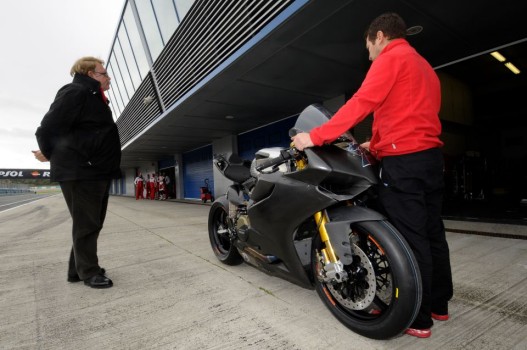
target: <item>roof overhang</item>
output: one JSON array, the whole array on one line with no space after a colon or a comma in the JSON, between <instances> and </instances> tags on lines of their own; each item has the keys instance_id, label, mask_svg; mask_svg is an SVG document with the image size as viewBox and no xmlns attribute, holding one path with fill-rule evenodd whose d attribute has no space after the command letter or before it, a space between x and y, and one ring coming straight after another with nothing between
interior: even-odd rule
<instances>
[{"instance_id":1,"label":"roof overhang","mask_svg":"<svg viewBox=\"0 0 527 350\"><path fill-rule=\"evenodd\" d=\"M468 2L449 0L438 2L413 0L351 1L314 0L309 2L219 73L203 82L202 87L167 111L164 116L124 148L122 166L136 166L142 160L160 160L204 146L226 136L239 134L298 113L307 105L327 100L343 94L350 95L359 87L369 67L368 54L365 49L364 32L372 19L384 12L397 12L404 18L408 26L423 26L421 33L408 37L409 42L435 67L446 66L461 59L472 56L470 67L480 67L478 71L452 69L451 73L468 82L477 79L496 71L488 55L478 56L491 49L518 42L505 50L516 59L517 64L527 70L526 38L527 34L523 19L527 3L509 0L498 2ZM498 71L492 81L484 82L495 87L498 80L501 89L507 89L511 86L525 88L525 78L517 79L514 84L504 77L510 73Z\"/></svg>"}]
</instances>

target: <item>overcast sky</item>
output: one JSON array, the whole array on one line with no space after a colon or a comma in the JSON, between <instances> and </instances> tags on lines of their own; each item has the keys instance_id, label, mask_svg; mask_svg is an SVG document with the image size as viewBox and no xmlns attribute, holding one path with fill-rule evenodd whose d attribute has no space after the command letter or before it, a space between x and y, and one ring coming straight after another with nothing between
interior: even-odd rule
<instances>
[{"instance_id":1,"label":"overcast sky","mask_svg":"<svg viewBox=\"0 0 527 350\"><path fill-rule=\"evenodd\" d=\"M0 43L2 47L0 58L0 168L49 169L49 163L39 163L30 151L38 148L34 134L42 118L49 108L58 89L72 80L69 71L74 62L82 56L94 56L107 61L111 45L124 4L124 0L26 0L10 1L0 0Z\"/></svg>"}]
</instances>

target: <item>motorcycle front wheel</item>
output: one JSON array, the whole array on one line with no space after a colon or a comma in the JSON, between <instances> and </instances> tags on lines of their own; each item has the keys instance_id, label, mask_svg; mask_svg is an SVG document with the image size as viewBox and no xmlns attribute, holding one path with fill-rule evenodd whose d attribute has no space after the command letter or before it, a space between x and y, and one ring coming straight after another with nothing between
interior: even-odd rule
<instances>
[{"instance_id":1,"label":"motorcycle front wheel","mask_svg":"<svg viewBox=\"0 0 527 350\"><path fill-rule=\"evenodd\" d=\"M233 240L229 227L228 208L228 202L223 196L213 203L209 212L208 225L209 237L212 249L218 259L223 263L227 265L237 265L243 262L243 260L237 249L234 245L232 240Z\"/></svg>"},{"instance_id":2,"label":"motorcycle front wheel","mask_svg":"<svg viewBox=\"0 0 527 350\"><path fill-rule=\"evenodd\" d=\"M370 221L353 223L348 237L352 248L353 262L349 265L345 265L344 269L348 274L348 279L341 282L324 282L323 258L321 252L324 246L319 237L315 238L312 265L317 293L327 307L338 320L353 331L369 338L376 339L388 339L402 333L415 319L421 303L421 281L419 269L413 253L407 243L396 229L386 221Z\"/></svg>"}]
</instances>

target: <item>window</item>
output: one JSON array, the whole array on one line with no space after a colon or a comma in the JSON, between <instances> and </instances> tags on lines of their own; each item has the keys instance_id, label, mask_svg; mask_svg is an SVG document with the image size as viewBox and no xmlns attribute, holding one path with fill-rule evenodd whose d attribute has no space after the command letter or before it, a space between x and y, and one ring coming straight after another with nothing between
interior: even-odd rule
<instances>
[{"instance_id":1,"label":"window","mask_svg":"<svg viewBox=\"0 0 527 350\"><path fill-rule=\"evenodd\" d=\"M184 17L187 13L194 2L194 0L177 0L175 1L176 3L177 11L180 21L182 21Z\"/></svg>"},{"instance_id":2,"label":"window","mask_svg":"<svg viewBox=\"0 0 527 350\"><path fill-rule=\"evenodd\" d=\"M150 69L147 58L141 39L137 25L132 11L129 4L124 15L124 27L132 48L133 52L140 74L141 78L144 78L148 73Z\"/></svg>"},{"instance_id":3,"label":"window","mask_svg":"<svg viewBox=\"0 0 527 350\"><path fill-rule=\"evenodd\" d=\"M128 62L126 61L121 48L120 42L118 39L114 47L114 57L118 65L120 73L121 73L121 77L124 83L124 86L129 97L133 96L135 89L132 82L130 74Z\"/></svg>"},{"instance_id":4,"label":"window","mask_svg":"<svg viewBox=\"0 0 527 350\"><path fill-rule=\"evenodd\" d=\"M113 88L109 88L111 89L106 92L110 101L110 107L111 107L114 120L117 120L121 113L122 113L122 109L120 109L118 104L117 99L115 92Z\"/></svg>"},{"instance_id":5,"label":"window","mask_svg":"<svg viewBox=\"0 0 527 350\"><path fill-rule=\"evenodd\" d=\"M177 17L174 5L173 0L152 0L152 2L161 32L164 45L166 44L174 32L177 27L179 23Z\"/></svg>"},{"instance_id":6,"label":"window","mask_svg":"<svg viewBox=\"0 0 527 350\"><path fill-rule=\"evenodd\" d=\"M153 61L155 61L164 46L156 17L155 16L151 2L146 0L140 1L135 1L137 7L143 30L144 31L148 47Z\"/></svg>"},{"instance_id":7,"label":"window","mask_svg":"<svg viewBox=\"0 0 527 350\"><path fill-rule=\"evenodd\" d=\"M135 58L133 50L128 39L128 35L127 35L125 26L121 25L118 36L118 40L121 46L122 52L127 65L128 70L131 78L132 83L134 87L134 90L137 89L140 84L142 79L137 62ZM140 50L142 47L139 47Z\"/></svg>"},{"instance_id":8,"label":"window","mask_svg":"<svg viewBox=\"0 0 527 350\"><path fill-rule=\"evenodd\" d=\"M114 69L113 57L112 57L108 66L107 69L109 73L112 78L111 88L113 89L113 92L116 96L116 100L113 102L116 102L120 110L122 111L129 100L124 89L124 85L122 80L118 69ZM117 65L114 66L117 67Z\"/></svg>"}]
</instances>

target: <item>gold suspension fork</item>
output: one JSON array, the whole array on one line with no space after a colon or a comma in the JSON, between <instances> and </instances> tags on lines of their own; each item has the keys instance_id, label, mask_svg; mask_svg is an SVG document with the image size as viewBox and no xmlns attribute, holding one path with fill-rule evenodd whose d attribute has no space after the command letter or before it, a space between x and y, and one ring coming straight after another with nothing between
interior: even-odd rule
<instances>
[{"instance_id":1,"label":"gold suspension fork","mask_svg":"<svg viewBox=\"0 0 527 350\"><path fill-rule=\"evenodd\" d=\"M320 251L322 255L323 260L321 268L317 270L317 278L321 281L326 283L331 282L343 282L348 279L348 274L344 269L343 265L336 255L325 226L329 221L326 210L314 213L314 218L317 225L321 240L324 244L325 247ZM306 159L302 157L299 157L295 159L297 171L305 168L307 165ZM317 254L317 260L320 260L318 253ZM292 143L291 147L295 147Z\"/></svg>"},{"instance_id":2,"label":"gold suspension fork","mask_svg":"<svg viewBox=\"0 0 527 350\"><path fill-rule=\"evenodd\" d=\"M321 250L322 255L323 253L325 263L337 263L338 260L330 241L325 225L329 220L325 211L319 211L314 214L314 219L317 224L319 233L322 241L325 245L325 248ZM304 169L307 165L303 158L297 158L296 161L296 166L298 170ZM291 147L295 147L293 143L291 143Z\"/></svg>"},{"instance_id":3,"label":"gold suspension fork","mask_svg":"<svg viewBox=\"0 0 527 350\"><path fill-rule=\"evenodd\" d=\"M326 263L336 263L338 260L329 238L329 236L325 227L325 224L329 221L325 212L319 211L314 214L315 221L317 224L319 233L322 241L325 245L325 248L321 250L324 257Z\"/></svg>"},{"instance_id":4,"label":"gold suspension fork","mask_svg":"<svg viewBox=\"0 0 527 350\"><path fill-rule=\"evenodd\" d=\"M317 224L320 236L322 241L325 245L325 248L321 250L322 255L323 253L325 263L337 263L338 259L331 244L325 225L329 220L325 211L319 211L314 214L314 219ZM298 170L304 169L307 165L305 160L302 158L297 158L296 161L296 166ZM291 147L295 147L293 143L291 143Z\"/></svg>"}]
</instances>

